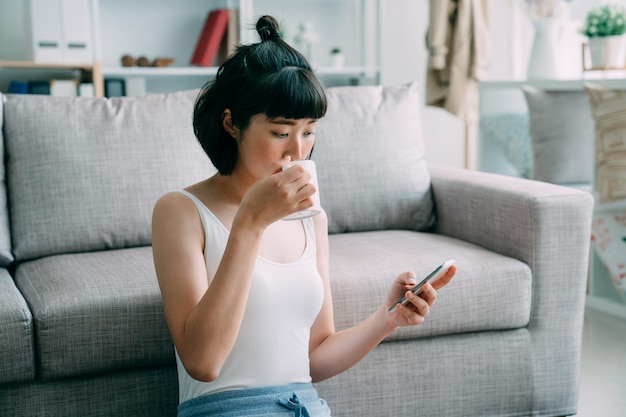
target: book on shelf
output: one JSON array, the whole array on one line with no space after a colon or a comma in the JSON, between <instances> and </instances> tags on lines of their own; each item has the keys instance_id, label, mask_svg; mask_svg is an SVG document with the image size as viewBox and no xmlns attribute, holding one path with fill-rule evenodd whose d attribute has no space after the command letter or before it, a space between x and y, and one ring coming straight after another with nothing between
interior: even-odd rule
<instances>
[{"instance_id":1,"label":"book on shelf","mask_svg":"<svg viewBox=\"0 0 626 417\"><path fill-rule=\"evenodd\" d=\"M8 92L8 94L28 94L29 86L28 88L28 83L16 80L12 80L9 85Z\"/></svg>"},{"instance_id":2,"label":"book on shelf","mask_svg":"<svg viewBox=\"0 0 626 417\"><path fill-rule=\"evenodd\" d=\"M206 66L212 66L216 58L217 53L227 28L229 17L229 9L216 9L209 12L205 21L201 32L195 47L191 60L191 65Z\"/></svg>"},{"instance_id":3,"label":"book on shelf","mask_svg":"<svg viewBox=\"0 0 626 417\"><path fill-rule=\"evenodd\" d=\"M52 79L49 81L50 87L50 95L54 96L73 97L78 96L78 87L79 81L75 79L69 80L65 79L61 80L57 79Z\"/></svg>"},{"instance_id":4,"label":"book on shelf","mask_svg":"<svg viewBox=\"0 0 626 417\"><path fill-rule=\"evenodd\" d=\"M49 80L37 80L33 81L28 81L28 93L31 94L50 95L50 84Z\"/></svg>"},{"instance_id":5,"label":"book on shelf","mask_svg":"<svg viewBox=\"0 0 626 417\"><path fill-rule=\"evenodd\" d=\"M83 97L94 97L95 95L95 87L93 83L87 82L81 82L78 86L78 96Z\"/></svg>"},{"instance_id":6,"label":"book on shelf","mask_svg":"<svg viewBox=\"0 0 626 417\"><path fill-rule=\"evenodd\" d=\"M104 91L105 97L120 97L126 95L125 88L125 82L123 78L105 78L104 83Z\"/></svg>"},{"instance_id":7,"label":"book on shelf","mask_svg":"<svg viewBox=\"0 0 626 417\"><path fill-rule=\"evenodd\" d=\"M217 65L222 65L234 51L236 47L240 44L240 36L239 9L228 9L228 23L218 52Z\"/></svg>"},{"instance_id":8,"label":"book on shelf","mask_svg":"<svg viewBox=\"0 0 626 417\"><path fill-rule=\"evenodd\" d=\"M146 79L143 77L124 77L125 96L138 96L145 95L147 90L146 85Z\"/></svg>"}]
</instances>

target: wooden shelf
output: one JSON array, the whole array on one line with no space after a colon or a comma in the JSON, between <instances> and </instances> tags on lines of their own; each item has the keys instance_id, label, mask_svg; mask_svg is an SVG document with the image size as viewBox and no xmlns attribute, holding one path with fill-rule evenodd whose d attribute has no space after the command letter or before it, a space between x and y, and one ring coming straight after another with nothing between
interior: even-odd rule
<instances>
[{"instance_id":1,"label":"wooden shelf","mask_svg":"<svg viewBox=\"0 0 626 417\"><path fill-rule=\"evenodd\" d=\"M138 67L104 67L102 70L104 76L130 77L135 76L147 77L192 76L212 76L217 73L218 67L178 67L174 66L166 67Z\"/></svg>"},{"instance_id":2,"label":"wooden shelf","mask_svg":"<svg viewBox=\"0 0 626 417\"><path fill-rule=\"evenodd\" d=\"M7 69L30 69L34 70L41 69L51 69L74 70L78 70L90 73L88 77L94 85L95 97L104 97L104 85L101 65L97 62L89 64L45 63L38 63L31 61L0 61L0 69L4 68Z\"/></svg>"},{"instance_id":3,"label":"wooden shelf","mask_svg":"<svg viewBox=\"0 0 626 417\"><path fill-rule=\"evenodd\" d=\"M142 67L137 66L133 67L105 67L101 69L104 76L128 77L136 76L147 77L171 77L184 76L212 76L217 75L218 67L204 67L190 66L184 67L180 66L160 67ZM348 75L363 76L369 74L376 74L376 69L364 66L347 66L342 68L330 67L321 67L315 70L319 75Z\"/></svg>"},{"instance_id":4,"label":"wooden shelf","mask_svg":"<svg viewBox=\"0 0 626 417\"><path fill-rule=\"evenodd\" d=\"M541 79L519 80L489 80L481 81L479 84L481 90L501 90L505 89L520 90L524 85L528 85L547 90L583 90L585 82L590 82L600 84L609 88L622 89L626 88L626 71L613 70L607 71L597 71L592 73L588 72L584 74L581 78L571 79Z\"/></svg>"},{"instance_id":5,"label":"wooden shelf","mask_svg":"<svg viewBox=\"0 0 626 417\"><path fill-rule=\"evenodd\" d=\"M38 63L31 61L0 61L0 68L14 68L37 69L71 69L92 70L96 64L76 64L54 63Z\"/></svg>"}]
</instances>

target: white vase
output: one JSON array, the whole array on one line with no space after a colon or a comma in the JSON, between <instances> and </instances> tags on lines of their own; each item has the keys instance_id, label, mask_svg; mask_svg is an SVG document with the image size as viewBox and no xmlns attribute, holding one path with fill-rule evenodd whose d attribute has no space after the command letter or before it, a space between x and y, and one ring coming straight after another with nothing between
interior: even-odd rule
<instances>
[{"instance_id":1,"label":"white vase","mask_svg":"<svg viewBox=\"0 0 626 417\"><path fill-rule=\"evenodd\" d=\"M342 68L344 67L345 57L343 53L331 53L331 66L335 68Z\"/></svg>"},{"instance_id":2,"label":"white vase","mask_svg":"<svg viewBox=\"0 0 626 417\"><path fill-rule=\"evenodd\" d=\"M617 35L615 36L597 37L589 38L588 41L589 53L592 69L624 69L626 58L626 35Z\"/></svg>"},{"instance_id":3,"label":"white vase","mask_svg":"<svg viewBox=\"0 0 626 417\"><path fill-rule=\"evenodd\" d=\"M557 79L561 77L563 64L562 49L559 45L562 40L566 22L562 19L538 18L532 20L534 31L535 32L527 70L527 79Z\"/></svg>"}]
</instances>

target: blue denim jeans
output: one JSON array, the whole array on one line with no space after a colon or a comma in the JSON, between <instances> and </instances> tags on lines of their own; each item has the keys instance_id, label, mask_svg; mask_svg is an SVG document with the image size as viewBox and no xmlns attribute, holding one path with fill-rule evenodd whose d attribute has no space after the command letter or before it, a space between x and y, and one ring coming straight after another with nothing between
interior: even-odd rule
<instances>
[{"instance_id":1,"label":"blue denim jeans","mask_svg":"<svg viewBox=\"0 0 626 417\"><path fill-rule=\"evenodd\" d=\"M321 399L311 383L305 384L292 384L277 386L233 390L200 396L181 403L178 408L178 417L331 417L330 410L325 400Z\"/></svg>"}]
</instances>

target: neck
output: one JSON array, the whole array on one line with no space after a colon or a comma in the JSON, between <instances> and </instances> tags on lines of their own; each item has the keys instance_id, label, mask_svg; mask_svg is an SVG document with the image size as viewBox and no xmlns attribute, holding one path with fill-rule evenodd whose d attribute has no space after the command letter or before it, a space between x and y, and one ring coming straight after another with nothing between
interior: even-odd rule
<instances>
[{"instance_id":1,"label":"neck","mask_svg":"<svg viewBox=\"0 0 626 417\"><path fill-rule=\"evenodd\" d=\"M218 173L214 177L216 184L224 197L225 201L231 204L239 205L242 199L245 194L255 182L255 180L243 178L242 175L235 171L230 175L226 176Z\"/></svg>"}]
</instances>

